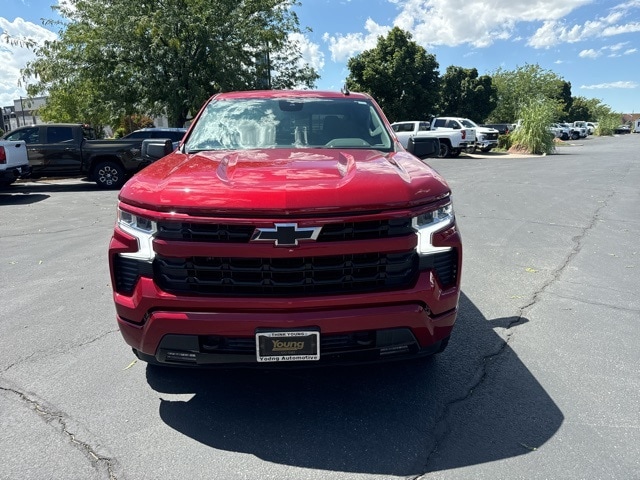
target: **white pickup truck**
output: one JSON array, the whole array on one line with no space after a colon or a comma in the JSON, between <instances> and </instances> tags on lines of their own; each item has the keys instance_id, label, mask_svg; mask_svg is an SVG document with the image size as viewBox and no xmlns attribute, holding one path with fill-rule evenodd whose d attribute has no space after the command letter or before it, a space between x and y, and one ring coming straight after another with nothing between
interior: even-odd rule
<instances>
[{"instance_id":1,"label":"white pickup truck","mask_svg":"<svg viewBox=\"0 0 640 480\"><path fill-rule=\"evenodd\" d=\"M432 128L432 123L425 121L403 121L401 122L396 122L391 125L398 139L403 146L407 148L411 138L418 137L425 137L438 138L440 145L440 152L438 157L442 158L447 157L456 157L464 150L474 146L475 134L462 130L457 130Z\"/></svg>"},{"instance_id":2,"label":"white pickup truck","mask_svg":"<svg viewBox=\"0 0 640 480\"><path fill-rule=\"evenodd\" d=\"M460 131L466 131L467 137L471 137L475 141L472 141L472 147L471 151L478 149L485 153L498 146L499 131L493 127L480 126L468 118L456 117L440 117L433 120L432 124L435 129L446 129Z\"/></svg>"},{"instance_id":3,"label":"white pickup truck","mask_svg":"<svg viewBox=\"0 0 640 480\"><path fill-rule=\"evenodd\" d=\"M0 188L9 186L19 178L27 176L30 170L26 145L24 141L4 141L0 140Z\"/></svg>"}]
</instances>

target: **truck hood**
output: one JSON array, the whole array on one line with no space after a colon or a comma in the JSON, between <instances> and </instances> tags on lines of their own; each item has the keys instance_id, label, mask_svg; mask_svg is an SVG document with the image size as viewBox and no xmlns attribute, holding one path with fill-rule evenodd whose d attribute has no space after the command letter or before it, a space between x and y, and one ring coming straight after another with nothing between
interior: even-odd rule
<instances>
[{"instance_id":1,"label":"truck hood","mask_svg":"<svg viewBox=\"0 0 640 480\"><path fill-rule=\"evenodd\" d=\"M495 133L499 134L499 131L496 129L488 127L482 127L478 126L480 127L476 127L476 133L479 134L484 134Z\"/></svg>"},{"instance_id":2,"label":"truck hood","mask_svg":"<svg viewBox=\"0 0 640 480\"><path fill-rule=\"evenodd\" d=\"M410 207L435 201L449 194L449 187L441 176L415 157L406 152L384 153L372 150L326 149L269 149L243 151L205 152L186 154L177 151L147 167L130 179L121 190L119 199L127 203L151 210L191 213L259 212L263 214L314 213L328 213Z\"/></svg>"}]
</instances>

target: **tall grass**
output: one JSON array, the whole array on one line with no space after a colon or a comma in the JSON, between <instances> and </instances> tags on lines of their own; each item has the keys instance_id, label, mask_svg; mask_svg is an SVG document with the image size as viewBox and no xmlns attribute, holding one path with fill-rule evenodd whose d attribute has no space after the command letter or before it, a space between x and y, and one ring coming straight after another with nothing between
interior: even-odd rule
<instances>
[{"instance_id":1,"label":"tall grass","mask_svg":"<svg viewBox=\"0 0 640 480\"><path fill-rule=\"evenodd\" d=\"M608 114L598 118L598 127L596 130L595 134L601 136L613 135L616 128L620 125L621 119L621 115L613 113L614 114Z\"/></svg>"},{"instance_id":2,"label":"tall grass","mask_svg":"<svg viewBox=\"0 0 640 480\"><path fill-rule=\"evenodd\" d=\"M512 148L519 151L534 154L548 154L553 152L555 148L554 135L549 131L549 127L554 120L555 112L555 103L548 101L535 101L522 108L520 112L520 125L511 135Z\"/></svg>"}]
</instances>

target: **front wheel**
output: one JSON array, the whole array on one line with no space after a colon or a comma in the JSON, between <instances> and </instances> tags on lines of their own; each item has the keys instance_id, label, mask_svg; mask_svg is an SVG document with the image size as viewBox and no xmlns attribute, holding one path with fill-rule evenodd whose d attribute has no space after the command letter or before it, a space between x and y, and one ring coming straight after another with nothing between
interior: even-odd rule
<instances>
[{"instance_id":1,"label":"front wheel","mask_svg":"<svg viewBox=\"0 0 640 480\"><path fill-rule=\"evenodd\" d=\"M451 151L451 150L448 144L441 142L439 151L438 158L444 158L449 156Z\"/></svg>"},{"instance_id":2,"label":"front wheel","mask_svg":"<svg viewBox=\"0 0 640 480\"><path fill-rule=\"evenodd\" d=\"M492 147L485 147L480 150L484 153L487 153L491 151L492 149Z\"/></svg>"},{"instance_id":3,"label":"front wheel","mask_svg":"<svg viewBox=\"0 0 640 480\"><path fill-rule=\"evenodd\" d=\"M580 134L577 132L572 132L571 137L572 140L578 140L580 138Z\"/></svg>"},{"instance_id":4,"label":"front wheel","mask_svg":"<svg viewBox=\"0 0 640 480\"><path fill-rule=\"evenodd\" d=\"M109 189L117 189L121 188L125 181L125 171L123 167L117 163L108 161L97 163L94 173L94 179L96 183L100 188Z\"/></svg>"}]
</instances>

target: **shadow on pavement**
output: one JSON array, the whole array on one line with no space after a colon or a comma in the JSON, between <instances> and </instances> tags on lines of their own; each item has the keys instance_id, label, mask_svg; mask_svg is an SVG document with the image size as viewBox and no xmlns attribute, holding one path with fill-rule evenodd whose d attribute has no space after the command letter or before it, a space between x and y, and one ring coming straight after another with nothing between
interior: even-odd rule
<instances>
[{"instance_id":1,"label":"shadow on pavement","mask_svg":"<svg viewBox=\"0 0 640 480\"><path fill-rule=\"evenodd\" d=\"M147 367L147 382L157 392L169 394L195 394L189 401L160 400L159 415L168 426L205 445L222 450L252 454L268 462L312 469L385 475L411 476L431 471L462 467L527 454L550 439L561 425L564 416L545 391L511 349L494 331L494 327L515 328L527 320L513 317L488 321L466 296L462 294L458 322L448 350L438 357L418 361L354 367L283 370L196 370ZM501 382L486 381L494 365L500 362L500 375L506 370L508 388L493 388Z\"/></svg>"},{"instance_id":2,"label":"shadow on pavement","mask_svg":"<svg viewBox=\"0 0 640 480\"><path fill-rule=\"evenodd\" d=\"M49 194L60 192L80 192L97 191L98 189L95 183L86 181L79 178L75 179L55 179L43 178L43 179L19 181L6 187L0 188L0 205L9 205L32 204L51 198Z\"/></svg>"}]
</instances>

